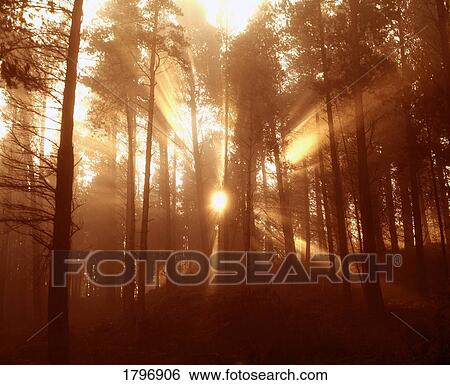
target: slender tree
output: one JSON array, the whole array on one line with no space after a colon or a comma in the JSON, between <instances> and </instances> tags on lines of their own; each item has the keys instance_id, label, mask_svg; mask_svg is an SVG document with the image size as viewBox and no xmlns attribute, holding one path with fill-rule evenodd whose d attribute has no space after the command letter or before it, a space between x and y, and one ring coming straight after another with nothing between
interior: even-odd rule
<instances>
[{"instance_id":1,"label":"slender tree","mask_svg":"<svg viewBox=\"0 0 450 385\"><path fill-rule=\"evenodd\" d=\"M352 90L354 103L358 158L358 179L363 241L363 249L365 253L372 253L376 252L376 246L373 209L371 199L371 187L369 172L364 113L363 102L363 90L358 82L362 75L360 57L360 12L359 5L357 0L349 0L350 8L350 18L352 39L351 46L351 60L354 73L355 84ZM369 310L373 315L378 315L384 312L384 303L379 282L366 284L365 287Z\"/></svg>"},{"instance_id":2,"label":"slender tree","mask_svg":"<svg viewBox=\"0 0 450 385\"><path fill-rule=\"evenodd\" d=\"M325 33L322 12L321 0L317 1L318 17L318 26L320 46L321 62L324 78L324 87L329 139L334 191L334 205L337 217L337 233L339 253L342 257L348 255L347 233L345 219L345 209L342 177L334 125L333 107L329 77L330 66L325 41ZM351 292L350 285L344 281L344 297L348 307L351 301ZM348 268L346 265L344 268Z\"/></svg>"},{"instance_id":3,"label":"slender tree","mask_svg":"<svg viewBox=\"0 0 450 385\"><path fill-rule=\"evenodd\" d=\"M69 41L62 113L62 118L57 165L57 176L55 200L55 208L53 240L54 259L54 276L62 276L64 272L64 260L71 248L72 203L73 193L74 167L73 137L75 96L77 81L77 67L80 42L80 35L82 19L83 0L75 0L72 15L72 22ZM48 320L49 324L48 343L49 360L54 363L67 363L69 359L69 324L68 291L67 286L57 287L51 285L49 289L48 308ZM62 259L60 263L55 259Z\"/></svg>"}]
</instances>

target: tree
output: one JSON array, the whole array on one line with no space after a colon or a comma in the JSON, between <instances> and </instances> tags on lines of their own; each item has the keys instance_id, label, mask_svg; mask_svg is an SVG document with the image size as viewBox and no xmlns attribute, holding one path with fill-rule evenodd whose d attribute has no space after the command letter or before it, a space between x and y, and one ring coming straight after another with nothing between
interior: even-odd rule
<instances>
[{"instance_id":1,"label":"tree","mask_svg":"<svg viewBox=\"0 0 450 385\"><path fill-rule=\"evenodd\" d=\"M354 0L350 0L350 27L352 36L351 49L351 61L354 73L354 77L355 83L352 92L354 100L355 115L358 156L358 175L359 193L363 239L363 249L365 253L372 253L376 251L376 244L374 226L374 217L371 199L371 187L369 172L367 148L364 117L363 96L361 84L357 83L363 74L361 67L360 48L360 33L361 29L360 20L360 10L358 2ZM375 283L368 283L366 286L366 292L369 310L373 314L378 315L384 313L384 306L383 299L379 282Z\"/></svg>"},{"instance_id":2,"label":"tree","mask_svg":"<svg viewBox=\"0 0 450 385\"><path fill-rule=\"evenodd\" d=\"M198 209L198 214L202 251L208 255L211 249L207 227L206 203L205 202L204 186L203 169L201 159L201 155L199 143L197 120L197 100L198 91L196 88L196 83L194 70L191 65L187 75L190 99L189 103L191 115L191 124L193 147L196 193L196 198Z\"/></svg>"},{"instance_id":3,"label":"tree","mask_svg":"<svg viewBox=\"0 0 450 385\"><path fill-rule=\"evenodd\" d=\"M125 246L127 250L134 250L136 246L136 182L137 120L138 114L142 109L141 103L138 98L142 88L140 80L144 75L140 69L143 65L140 51L142 30L139 24L133 23L124 25L122 21L125 17L129 17L133 20L138 20L143 17L136 1L132 0L118 0L107 3L101 14L103 24L91 31L89 35L89 52L95 55L100 54L101 59L94 70L92 76L85 78L86 84L99 95L104 102L101 107L103 115L106 105L110 110L110 115L115 114L117 110L122 111L125 117L125 121L128 144L127 165L126 214ZM134 282L125 287L124 294L124 311L127 317L134 318ZM98 122L101 127L105 122Z\"/></svg>"},{"instance_id":4,"label":"tree","mask_svg":"<svg viewBox=\"0 0 450 385\"><path fill-rule=\"evenodd\" d=\"M416 257L416 284L418 289L422 292L426 291L427 281L425 270L424 255L424 242L422 216L420 202L420 196L418 172L420 171L419 162L416 155L418 146L417 139L418 133L417 128L414 124L410 116L410 111L408 89L405 76L407 70L407 66L405 52L405 32L403 27L402 20L399 20L399 26L400 64L402 80L403 80L402 88L403 96L403 107L405 118L405 125L408 160L408 170L409 174L411 199L414 229L414 234ZM399 13L403 14L400 8Z\"/></svg>"},{"instance_id":5,"label":"tree","mask_svg":"<svg viewBox=\"0 0 450 385\"><path fill-rule=\"evenodd\" d=\"M77 82L77 67L80 42L80 35L82 18L83 0L74 0L72 19L67 58L67 66L64 93L60 139L57 164L54 225L53 234L53 250L64 253L54 255L54 258L67 258L67 253L71 248L71 228L72 222L71 217L72 211L74 159L73 146L73 120L75 101L75 94ZM48 312L49 330L48 336L49 352L49 361L57 363L67 363L69 359L69 341L68 308L67 287L59 287L49 286ZM56 268L54 274L63 274L64 263L55 264Z\"/></svg>"},{"instance_id":6,"label":"tree","mask_svg":"<svg viewBox=\"0 0 450 385\"><path fill-rule=\"evenodd\" d=\"M343 194L341 168L338 153L337 143L335 135L334 120L332 106L331 90L329 76L330 66L327 51L325 44L325 33L322 12L321 0L318 1L318 22L320 49L324 83L325 100L329 133L330 151L332 167L335 202L335 208L337 216L337 228L339 253L342 257L348 254L348 247L346 231L345 214L345 208ZM348 283L344 283L344 294L348 307L351 301L351 290ZM348 266L343 267L348 269Z\"/></svg>"},{"instance_id":7,"label":"tree","mask_svg":"<svg viewBox=\"0 0 450 385\"><path fill-rule=\"evenodd\" d=\"M0 10L1 25L0 30L0 41L1 83L10 111L4 111L1 117L7 130L2 146L0 156L5 167L0 174L0 187L5 194L3 214L1 220L8 229L25 237L24 242L31 241L31 250L26 251L32 255L33 322L36 326L42 324L42 315L44 308L45 271L48 264L48 254L52 248L51 231L55 206L55 193L54 178L56 169L53 151L55 144L46 137L47 102L59 103L60 95L55 86L61 79L61 66L66 58L60 53L66 49L66 34L65 25L68 12L64 7L53 4L37 4L26 1L18 0L2 2ZM44 149L52 147L49 155ZM52 17L43 18L45 12Z\"/></svg>"},{"instance_id":8,"label":"tree","mask_svg":"<svg viewBox=\"0 0 450 385\"><path fill-rule=\"evenodd\" d=\"M152 152L152 148L154 124L156 74L163 58L162 55L166 53L166 57L181 61L183 56L182 51L185 44L183 36L182 28L173 23L171 18L176 17L182 13L172 0L152 0L147 3L144 15L150 22L150 31L144 30L143 36L149 56L149 70L148 79L150 83L147 104L147 111L148 115L147 122L146 153L142 214L140 246L140 250L147 250L148 246L148 231L150 196L150 179ZM138 318L142 319L145 308L145 272L142 265L138 263L138 277L137 281L138 291Z\"/></svg>"},{"instance_id":9,"label":"tree","mask_svg":"<svg viewBox=\"0 0 450 385\"><path fill-rule=\"evenodd\" d=\"M242 202L244 245L245 250L252 250L256 245L254 202L256 184L257 162L261 157L263 142L267 132L274 132L276 121L273 117L277 115L277 81L280 75L280 67L275 54L276 38L270 26L273 20L273 13L266 9L261 16L253 21L245 33L237 37L233 43L230 52L230 81L232 93L237 110L235 137L244 178L245 198ZM272 150L279 156L273 136L269 141ZM292 245L286 244L286 249L293 249Z\"/></svg>"}]
</instances>

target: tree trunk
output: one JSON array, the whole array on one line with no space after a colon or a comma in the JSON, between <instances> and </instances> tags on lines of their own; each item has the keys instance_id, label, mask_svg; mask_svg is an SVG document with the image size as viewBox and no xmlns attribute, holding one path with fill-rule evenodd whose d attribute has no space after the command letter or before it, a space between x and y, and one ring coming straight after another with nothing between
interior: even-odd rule
<instances>
[{"instance_id":1,"label":"tree trunk","mask_svg":"<svg viewBox=\"0 0 450 385\"><path fill-rule=\"evenodd\" d=\"M160 148L160 182L161 198L162 206L164 214L164 247L167 251L172 249L172 241L171 232L172 228L171 219L170 191L169 161L168 156L168 147L167 138L165 135L161 135L159 140Z\"/></svg>"},{"instance_id":2,"label":"tree trunk","mask_svg":"<svg viewBox=\"0 0 450 385\"><path fill-rule=\"evenodd\" d=\"M386 166L386 169L384 181L386 203L386 207L388 222L391 246L391 252L399 252L399 247L398 238L396 225L395 210L393 198L392 180L391 171L391 165L389 162Z\"/></svg>"},{"instance_id":3,"label":"tree trunk","mask_svg":"<svg viewBox=\"0 0 450 385\"><path fill-rule=\"evenodd\" d=\"M445 236L448 243L450 240L450 220L449 201L448 190L446 182L446 175L444 166L441 158L437 157L436 166L436 170L438 181L438 186L441 199L442 203L442 211L443 219L445 227Z\"/></svg>"},{"instance_id":4,"label":"tree trunk","mask_svg":"<svg viewBox=\"0 0 450 385\"><path fill-rule=\"evenodd\" d=\"M225 40L225 72L224 76L225 80L225 91L224 100L225 104L224 109L224 127L225 131L224 156L223 190L230 200L231 195L229 189L229 140L230 112L229 114L230 106L230 94L229 71L229 34L227 29ZM221 215L221 222L219 225L219 249L225 251L229 249L229 207L226 207Z\"/></svg>"},{"instance_id":5,"label":"tree trunk","mask_svg":"<svg viewBox=\"0 0 450 385\"><path fill-rule=\"evenodd\" d=\"M414 248L414 236L413 223L411 202L411 198L408 183L406 172L408 170L400 170L399 168L398 179L401 202L401 215L404 237L404 248Z\"/></svg>"},{"instance_id":6,"label":"tree trunk","mask_svg":"<svg viewBox=\"0 0 450 385\"><path fill-rule=\"evenodd\" d=\"M109 135L110 148L109 152L108 169L109 173L108 178L108 190L107 188L108 199L111 203L109 205L111 211L109 217L110 239L105 238L105 248L111 248L114 250L120 250L123 246L123 242L121 238L121 233L119 229L119 223L117 215L117 210L119 206L119 201L117 191L118 188L117 183L117 126L113 125L110 130ZM104 289L109 302L112 304L119 298L120 293L118 287L108 287ZM76 290L80 288L78 285L79 279L74 278L75 285L77 285L73 291L73 296L79 296L79 292ZM105 263L105 272L108 268L112 269L110 263Z\"/></svg>"},{"instance_id":7,"label":"tree trunk","mask_svg":"<svg viewBox=\"0 0 450 385\"><path fill-rule=\"evenodd\" d=\"M416 136L413 132L413 128L409 125L407 125L409 166L409 172L411 188L411 196L413 212L413 217L416 253L416 284L419 291L424 292L426 291L427 285L424 258L424 243L423 232L422 213L420 203L420 192L417 173L418 165L416 158L417 147Z\"/></svg>"},{"instance_id":8,"label":"tree trunk","mask_svg":"<svg viewBox=\"0 0 450 385\"><path fill-rule=\"evenodd\" d=\"M136 169L136 113L130 106L134 98L133 96L128 98L128 102L126 108L127 124L128 146L127 179L127 192L126 215L126 249L130 251L134 250L136 245ZM135 284L132 282L124 287L123 292L124 311L127 318L134 319L134 296Z\"/></svg>"},{"instance_id":9,"label":"tree trunk","mask_svg":"<svg viewBox=\"0 0 450 385\"><path fill-rule=\"evenodd\" d=\"M58 251L69 251L71 247L72 201L73 193L74 160L73 137L75 96L77 81L77 68L80 40L80 35L82 16L83 0L75 0L74 3L67 59L67 67L65 81L59 151L58 149L56 184L54 225L53 234L53 250ZM48 351L50 363L69 363L69 340L68 291L67 287L54 287L50 285L48 303ZM56 271L55 274L63 274L63 271ZM59 259L65 257L58 254Z\"/></svg>"},{"instance_id":10,"label":"tree trunk","mask_svg":"<svg viewBox=\"0 0 450 385\"><path fill-rule=\"evenodd\" d=\"M289 198L287 190L285 186L284 180L283 169L280 157L280 150L275 134L272 129L273 151L276 169L277 184L279 196L280 206L280 213L285 246L285 253L295 253L296 251L294 239L294 234L292 224L291 212L289 206Z\"/></svg>"},{"instance_id":11,"label":"tree trunk","mask_svg":"<svg viewBox=\"0 0 450 385\"><path fill-rule=\"evenodd\" d=\"M39 309L38 322L41 323L43 318L45 320L45 311L47 310L43 304L45 295L48 294L44 291L46 282L43 256L44 251L42 246L35 242L34 245L35 248L34 255L39 255L38 259L35 263L34 269L37 274L38 280L35 285L39 287L38 294L33 294L36 296L35 301L40 301ZM45 154L46 122L47 96L43 97L42 115L40 120L39 155L39 174L38 172L39 183L45 183L45 164L44 160Z\"/></svg>"},{"instance_id":12,"label":"tree trunk","mask_svg":"<svg viewBox=\"0 0 450 385\"><path fill-rule=\"evenodd\" d=\"M371 192L367 149L363 103L363 92L360 85L356 83L352 90L354 102L357 144L358 160L358 177L362 228L363 242L363 249L365 253L376 253L376 244L374 222L371 199ZM358 0L350 0L351 26L352 39L351 46L351 58L355 81L361 77L359 29L359 5ZM384 313L384 302L379 282L364 284L369 311L373 315L380 315Z\"/></svg>"},{"instance_id":13,"label":"tree trunk","mask_svg":"<svg viewBox=\"0 0 450 385\"><path fill-rule=\"evenodd\" d=\"M373 201L372 208L373 212L378 213L378 215L373 215L375 232L376 242L376 248L379 253L385 254L386 250L386 246L384 242L383 229L383 224L382 217L383 209L381 199L381 190L380 192L377 185L376 187L374 182L371 187L372 193L372 203Z\"/></svg>"},{"instance_id":14,"label":"tree trunk","mask_svg":"<svg viewBox=\"0 0 450 385\"><path fill-rule=\"evenodd\" d=\"M427 285L427 281L425 269L424 256L423 229L421 208L420 205L420 195L418 175L419 167L419 163L417 159L417 128L413 126L410 117L409 105L407 101L409 100L407 88L407 84L405 75L407 66L406 58L404 33L402 21L400 16L399 23L399 41L400 51L403 101L402 106L405 117L405 125L407 145L408 168L411 192L411 197L414 231L414 235L416 251L416 275L415 279L417 288L422 293L426 291Z\"/></svg>"},{"instance_id":15,"label":"tree trunk","mask_svg":"<svg viewBox=\"0 0 450 385\"><path fill-rule=\"evenodd\" d=\"M441 207L439 193L438 185L435 168L433 153L431 149L431 142L432 144L431 136L431 132L427 126L428 134L428 138L430 145L429 156L432 181L434 198L439 229L441 250L442 265L443 274L446 280L448 277L448 266L446 246L445 232L445 228L443 219L441 211Z\"/></svg>"},{"instance_id":16,"label":"tree trunk","mask_svg":"<svg viewBox=\"0 0 450 385\"><path fill-rule=\"evenodd\" d=\"M148 248L148 227L149 217L150 195L151 165L152 155L153 133L155 98L156 75L157 43L159 26L160 8L160 4L156 2L152 23L153 30L152 35L150 58L150 84L148 104L148 116L146 144L146 153L143 200L143 209L141 229L140 249L145 252ZM138 280L137 285L138 289L137 310L138 319L142 320L145 312L145 269L143 263L137 263L137 270Z\"/></svg>"},{"instance_id":17,"label":"tree trunk","mask_svg":"<svg viewBox=\"0 0 450 385\"><path fill-rule=\"evenodd\" d=\"M327 236L328 250L330 254L334 253L333 229L331 216L328 196L328 192L325 173L325 168L324 163L323 154L322 150L319 150L320 174L322 182L322 194L324 202L325 220L326 227L327 231Z\"/></svg>"},{"instance_id":18,"label":"tree trunk","mask_svg":"<svg viewBox=\"0 0 450 385\"><path fill-rule=\"evenodd\" d=\"M32 239L33 269L33 325L40 325L42 322L41 318L42 314L42 291L43 287L42 282L42 270L41 268L43 260L42 252L42 248L36 239L38 236L38 229L34 226L33 226L31 235ZM37 194L37 190L38 174L34 171L32 171L30 176L31 196L31 205L33 210L38 209L39 201ZM29 170L34 170L36 167L33 163L32 155L30 158Z\"/></svg>"},{"instance_id":19,"label":"tree trunk","mask_svg":"<svg viewBox=\"0 0 450 385\"><path fill-rule=\"evenodd\" d=\"M323 204L320 171L320 167L315 166L314 171L314 182L315 198L317 210L316 226L317 230L317 234L319 247L321 251L325 250L326 246L325 233L324 225ZM320 164L320 158L319 161Z\"/></svg>"},{"instance_id":20,"label":"tree trunk","mask_svg":"<svg viewBox=\"0 0 450 385\"><path fill-rule=\"evenodd\" d=\"M346 234L345 208L343 194L341 168L339 160L338 152L335 134L332 106L331 90L329 82L329 64L325 42L325 33L322 16L321 0L318 0L318 23L321 51L322 68L324 75L325 94L330 146L331 163L332 167L334 193L335 201L335 207L337 219L337 230L338 250L341 258L345 258L348 253L347 235ZM351 288L349 283L344 280L343 286L344 290L344 299L346 308L351 306ZM342 266L346 269L348 266Z\"/></svg>"},{"instance_id":21,"label":"tree trunk","mask_svg":"<svg viewBox=\"0 0 450 385\"><path fill-rule=\"evenodd\" d=\"M304 214L303 223L303 234L305 245L305 258L307 262L310 262L311 256L311 221L310 208L309 185L308 166L306 157L303 162L303 175L302 179L303 183L302 189L303 187L303 216Z\"/></svg>"},{"instance_id":22,"label":"tree trunk","mask_svg":"<svg viewBox=\"0 0 450 385\"><path fill-rule=\"evenodd\" d=\"M431 243L431 236L428 222L427 217L427 208L424 189L419 177L419 197L420 207L421 217L423 232L423 239L424 245L432 244Z\"/></svg>"},{"instance_id":23,"label":"tree trunk","mask_svg":"<svg viewBox=\"0 0 450 385\"><path fill-rule=\"evenodd\" d=\"M244 227L244 251L250 251L254 250L253 244L254 244L255 229L254 216L254 194L256 183L256 156L254 148L253 138L250 138L250 142L248 154L246 161L246 183L245 204Z\"/></svg>"},{"instance_id":24,"label":"tree trunk","mask_svg":"<svg viewBox=\"0 0 450 385\"><path fill-rule=\"evenodd\" d=\"M361 220L363 248L364 253L377 253L374 223L371 201L371 194L369 173L365 132L362 92L354 89L357 135L358 159L358 172ZM372 315L381 315L384 311L384 303L379 282L374 283L368 283L364 285L367 297L369 310Z\"/></svg>"},{"instance_id":25,"label":"tree trunk","mask_svg":"<svg viewBox=\"0 0 450 385\"><path fill-rule=\"evenodd\" d=\"M196 188L196 195L200 235L202 251L209 256L210 250L210 244L207 223L207 219L206 202L205 198L202 161L198 137L197 116L197 110L195 76L192 67L189 75L190 89L190 103L192 132L193 148Z\"/></svg>"},{"instance_id":26,"label":"tree trunk","mask_svg":"<svg viewBox=\"0 0 450 385\"><path fill-rule=\"evenodd\" d=\"M357 191L357 187L354 187L357 185L351 172L349 172L349 179L350 187L349 192L353 203L354 211L354 218L356 223L358 244L359 244L359 250L361 253L363 248L362 243L361 222L359 204L356 189ZM353 164L348 151L347 140L345 136L343 128L342 123L340 124L342 140L346 162L348 171L352 168ZM350 242L352 247L353 253L355 249L353 244L353 240L354 239L350 238ZM349 235L352 233L348 231Z\"/></svg>"},{"instance_id":27,"label":"tree trunk","mask_svg":"<svg viewBox=\"0 0 450 385\"><path fill-rule=\"evenodd\" d=\"M179 246L178 236L177 219L177 204L178 200L177 185L177 154L176 149L173 154L172 165L172 186L171 190L172 194L171 204L172 232L172 240L174 250L178 250Z\"/></svg>"},{"instance_id":28,"label":"tree trunk","mask_svg":"<svg viewBox=\"0 0 450 385\"><path fill-rule=\"evenodd\" d=\"M262 173L263 191L263 195L265 215L265 220L264 225L265 229L264 234L264 251L272 251L274 248L272 236L271 221L270 222L269 211L270 210L269 203L269 196L267 182L266 158L265 153L264 152L262 159L261 165Z\"/></svg>"}]
</instances>

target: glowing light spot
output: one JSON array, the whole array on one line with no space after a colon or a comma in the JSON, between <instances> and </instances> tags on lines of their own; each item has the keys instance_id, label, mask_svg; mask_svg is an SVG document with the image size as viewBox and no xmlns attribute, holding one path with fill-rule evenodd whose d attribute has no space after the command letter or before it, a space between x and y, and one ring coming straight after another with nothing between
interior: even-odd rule
<instances>
[{"instance_id":1,"label":"glowing light spot","mask_svg":"<svg viewBox=\"0 0 450 385\"><path fill-rule=\"evenodd\" d=\"M228 201L227 195L222 191L218 191L213 194L212 199L212 207L215 211L219 212L223 212L225 209L227 205Z\"/></svg>"},{"instance_id":2,"label":"glowing light spot","mask_svg":"<svg viewBox=\"0 0 450 385\"><path fill-rule=\"evenodd\" d=\"M312 150L316 146L318 142L318 134L310 134L302 136L291 143L288 147L286 154L286 158L289 162L293 164L297 163L305 158Z\"/></svg>"},{"instance_id":3,"label":"glowing light spot","mask_svg":"<svg viewBox=\"0 0 450 385\"><path fill-rule=\"evenodd\" d=\"M249 20L255 13L264 0L200 0L201 4L204 9L207 20L210 24L217 27L228 28L231 33L239 33L244 30Z\"/></svg>"}]
</instances>

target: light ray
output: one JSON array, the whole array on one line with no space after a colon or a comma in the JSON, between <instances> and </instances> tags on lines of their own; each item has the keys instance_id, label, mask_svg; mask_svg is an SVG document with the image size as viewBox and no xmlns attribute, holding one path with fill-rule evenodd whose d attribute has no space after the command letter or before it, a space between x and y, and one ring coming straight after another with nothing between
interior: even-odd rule
<instances>
[{"instance_id":1,"label":"light ray","mask_svg":"<svg viewBox=\"0 0 450 385\"><path fill-rule=\"evenodd\" d=\"M290 163L295 164L303 160L317 145L319 138L317 133L307 134L303 135L291 143L288 147L286 154L286 158Z\"/></svg>"}]
</instances>

